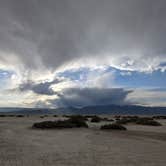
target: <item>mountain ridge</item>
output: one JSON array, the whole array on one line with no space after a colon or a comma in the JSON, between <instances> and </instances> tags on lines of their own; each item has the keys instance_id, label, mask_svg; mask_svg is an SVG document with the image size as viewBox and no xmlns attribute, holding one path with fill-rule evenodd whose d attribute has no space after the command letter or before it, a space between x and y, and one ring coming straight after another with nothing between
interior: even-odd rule
<instances>
[{"instance_id":1,"label":"mountain ridge","mask_svg":"<svg viewBox=\"0 0 166 166\"><path fill-rule=\"evenodd\" d=\"M130 105L97 105L95 106L88 106L80 108L70 107L63 107L54 109L46 108L14 108L8 107L0 108L0 113L3 114L33 114L31 115L40 114L61 114L59 115L66 114L94 114L101 115L99 114L118 115L166 115L166 107L152 107L148 106Z\"/></svg>"}]
</instances>

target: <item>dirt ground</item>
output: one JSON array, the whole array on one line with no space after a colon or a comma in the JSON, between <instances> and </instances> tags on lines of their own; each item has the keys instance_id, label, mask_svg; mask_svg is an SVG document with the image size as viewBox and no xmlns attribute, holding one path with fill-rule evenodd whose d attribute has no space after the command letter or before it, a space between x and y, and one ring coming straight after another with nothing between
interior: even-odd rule
<instances>
[{"instance_id":1,"label":"dirt ground","mask_svg":"<svg viewBox=\"0 0 166 166\"><path fill-rule=\"evenodd\" d=\"M44 119L40 119L40 117L35 116L33 117L25 117L21 118L9 117L0 118L0 166L166 166L166 121L162 120L161 122L163 126L156 127L135 125L127 125L127 131L102 131L98 129L100 124L91 124L89 129L72 129L50 130L40 130L32 129L31 127L33 123L42 121L56 119L52 117L48 117Z\"/></svg>"}]
</instances>

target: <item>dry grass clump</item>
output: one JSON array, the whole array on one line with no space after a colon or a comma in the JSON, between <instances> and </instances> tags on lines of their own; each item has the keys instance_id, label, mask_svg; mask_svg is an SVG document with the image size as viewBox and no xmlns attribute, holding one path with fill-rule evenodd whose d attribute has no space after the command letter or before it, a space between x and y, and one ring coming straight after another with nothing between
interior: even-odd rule
<instances>
[{"instance_id":1,"label":"dry grass clump","mask_svg":"<svg viewBox=\"0 0 166 166\"><path fill-rule=\"evenodd\" d=\"M104 130L127 130L126 127L123 126L119 124L115 123L111 124L109 124L101 126L101 128L99 129Z\"/></svg>"}]
</instances>

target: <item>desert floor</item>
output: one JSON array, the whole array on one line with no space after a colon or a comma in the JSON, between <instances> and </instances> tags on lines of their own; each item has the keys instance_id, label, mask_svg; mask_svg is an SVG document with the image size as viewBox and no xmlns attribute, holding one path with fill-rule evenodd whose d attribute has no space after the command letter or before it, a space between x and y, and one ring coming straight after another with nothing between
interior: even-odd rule
<instances>
[{"instance_id":1,"label":"desert floor","mask_svg":"<svg viewBox=\"0 0 166 166\"><path fill-rule=\"evenodd\" d=\"M22 117L24 118L8 117L0 118L0 166L166 166L166 120L160 120L163 126L159 127L155 127L136 125L127 125L127 131L102 131L98 129L100 124L94 124L88 129L78 129L44 130L31 129L31 127L34 122L38 122L46 120L52 120L57 118L49 117L42 119L38 116L31 117Z\"/></svg>"}]
</instances>

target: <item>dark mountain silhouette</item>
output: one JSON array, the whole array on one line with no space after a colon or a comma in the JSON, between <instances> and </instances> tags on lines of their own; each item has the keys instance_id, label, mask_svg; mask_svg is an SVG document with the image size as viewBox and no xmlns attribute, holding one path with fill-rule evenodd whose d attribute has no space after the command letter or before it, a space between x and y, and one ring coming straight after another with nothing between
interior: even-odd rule
<instances>
[{"instance_id":1,"label":"dark mountain silhouette","mask_svg":"<svg viewBox=\"0 0 166 166\"><path fill-rule=\"evenodd\" d=\"M88 106L81 108L70 107L53 109L49 109L43 108L44 109L34 108L0 108L0 112L4 114L45 114L96 114L100 115L101 114L120 115L161 115L166 115L166 107L149 107L134 105L122 105L124 106L116 105L98 105L96 106Z\"/></svg>"}]
</instances>

